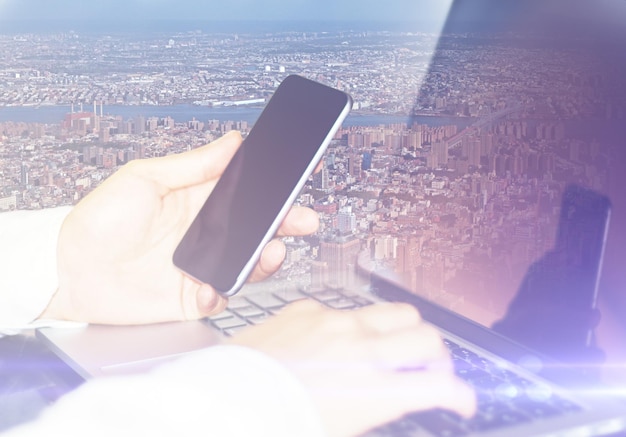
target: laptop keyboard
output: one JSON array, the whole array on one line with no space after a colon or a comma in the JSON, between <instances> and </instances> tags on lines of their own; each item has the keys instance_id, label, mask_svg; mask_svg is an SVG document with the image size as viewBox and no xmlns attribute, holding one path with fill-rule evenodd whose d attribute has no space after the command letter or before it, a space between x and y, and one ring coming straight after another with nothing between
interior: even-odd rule
<instances>
[{"instance_id":1,"label":"laptop keyboard","mask_svg":"<svg viewBox=\"0 0 626 437\"><path fill-rule=\"evenodd\" d=\"M289 303L303 299L312 299L319 302L328 307L341 310L353 309L372 304L373 301L351 292L344 290L325 289L317 291L304 291L296 289L288 289L288 290L264 294L253 294L249 296L239 296L231 298L227 309L221 313L207 319L210 324L227 336L231 336L244 327L261 323L268 317L273 315Z\"/></svg>"},{"instance_id":2,"label":"laptop keyboard","mask_svg":"<svg viewBox=\"0 0 626 437\"><path fill-rule=\"evenodd\" d=\"M574 414L581 410L580 406L552 392L549 386L536 383L498 365L490 360L462 347L449 339L443 339L451 353L456 373L475 388L477 395L478 407L476 415L470 419L464 419L452 412L440 409L410 414L401 420L382 427L374 432L371 436L392 436L397 437L410 436L419 429L426 429L434 435L442 437L463 436L484 431L489 431L522 424L536 420L566 414Z\"/></svg>"},{"instance_id":3,"label":"laptop keyboard","mask_svg":"<svg viewBox=\"0 0 626 437\"><path fill-rule=\"evenodd\" d=\"M498 365L492 361L448 339L443 340L450 351L456 374L474 387L477 393L478 409L477 413L472 419L464 419L452 412L441 409L409 414L402 419L376 429L368 433L368 437L409 437L425 429L437 437L450 437L463 436L521 424L544 418L567 414L574 414L581 410L580 406L552 392L549 386L536 383ZM348 310L370 305L373 301L351 292L344 290L327 289L316 291L290 290L231 298L227 310L215 316L208 318L207 322L227 336L231 336L244 327L261 323L291 302L302 299L313 299L328 307L341 310Z\"/></svg>"}]
</instances>

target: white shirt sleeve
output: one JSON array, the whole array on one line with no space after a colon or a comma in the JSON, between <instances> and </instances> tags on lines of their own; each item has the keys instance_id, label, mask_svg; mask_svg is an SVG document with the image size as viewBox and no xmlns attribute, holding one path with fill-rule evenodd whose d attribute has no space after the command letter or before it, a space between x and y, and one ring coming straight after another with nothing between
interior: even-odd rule
<instances>
[{"instance_id":1,"label":"white shirt sleeve","mask_svg":"<svg viewBox=\"0 0 626 437\"><path fill-rule=\"evenodd\" d=\"M29 323L39 316L47 306L57 287L57 257L56 252L58 236L61 226L71 207L60 207L50 209L31 211L19 211L0 213L0 280L0 334L10 334L29 327Z\"/></svg>"},{"instance_id":2,"label":"white shirt sleeve","mask_svg":"<svg viewBox=\"0 0 626 437\"><path fill-rule=\"evenodd\" d=\"M129 376L104 378L90 381L61 399L41 415L36 421L11 430L3 437L17 437L38 435L89 436L186 436L195 435L229 437L319 437L324 436L319 416L307 392L295 377L277 362L257 351L237 346L216 346L192 354L172 363L165 364L150 373Z\"/></svg>"}]
</instances>

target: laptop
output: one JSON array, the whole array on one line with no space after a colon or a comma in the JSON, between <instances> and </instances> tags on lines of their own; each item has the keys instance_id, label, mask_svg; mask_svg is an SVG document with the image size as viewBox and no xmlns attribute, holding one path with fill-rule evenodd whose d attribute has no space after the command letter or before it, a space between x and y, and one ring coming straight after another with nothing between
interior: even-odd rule
<instances>
[{"instance_id":1,"label":"laptop","mask_svg":"<svg viewBox=\"0 0 626 437\"><path fill-rule=\"evenodd\" d=\"M604 379L601 355L596 349L593 324L578 330L571 311L579 301L596 309L595 298L610 210L607 198L572 185L563 194L560 224L553 250L532 265L503 317L489 327L484 324L484 312L475 311L474 302L453 296L435 296L409 287L396 275L388 271L375 269L367 256L359 260L360 280L354 281L351 287L293 287L279 281L248 285L230 301L226 311L204 320L143 326L105 326L95 325L66 329L44 328L38 330L37 335L72 368L86 379L104 376L141 372L181 356L213 345L247 327L261 323L295 300L313 299L331 308L346 311L383 301L405 302L416 306L426 320L439 328L453 360L457 374L474 386L478 394L479 412L473 419L465 420L448 411L438 410L411 414L401 420L371 431L369 436L459 436L608 435L626 431L626 399L613 381ZM579 290L559 283L573 277L582 285ZM556 260L577 261L578 274L571 270L571 264L559 265ZM563 325L573 332L573 340L564 335ZM563 301L560 293L571 291L568 301ZM594 297L592 301L583 300L582 295ZM560 270L566 271L565 276L554 275ZM594 252L592 257L575 256Z\"/></svg>"},{"instance_id":2,"label":"laptop","mask_svg":"<svg viewBox=\"0 0 626 437\"><path fill-rule=\"evenodd\" d=\"M608 217L605 199L574 188L565 191L555 232L547 240L522 222L508 227L511 235L527 244L498 247L478 247L470 258L471 266L455 261L455 251L462 251L464 234L452 236L462 242L456 246L424 247L419 236L404 242L405 263L423 266L398 273L359 262L359 279L347 287L297 287L275 281L247 286L231 300L227 311L205 320L132 327L92 325L75 329L39 329L37 335L84 378L139 372L220 342L224 338L274 315L285 305L297 299L315 299L332 308L345 311L382 301L402 301L416 306L425 319L440 329L459 375L477 388L480 413L468 421L442 410L416 413L367 433L371 436L571 436L626 435L626 370L618 365L623 341L610 341L626 337L623 321L611 320L611 301L597 295ZM454 1L445 29L461 26L466 33L483 28L485 23L477 20L486 12L487 25L508 30L522 28L521 20L535 21L529 5L543 10L546 1L523 2L492 0ZM506 189L485 178L467 180L475 194ZM519 154L501 155L494 171L515 172ZM442 50L443 57L431 66L435 79L449 74L449 51ZM564 166L560 156L544 155L534 168ZM580 2L576 5L590 4L594 12L601 4L616 11L611 16L619 17L618 2ZM560 135L558 130L536 123L544 141ZM568 111L570 100L539 107L546 111ZM559 82L572 85L586 80L566 71ZM503 63L491 66L496 76L501 70L511 75L517 68ZM534 244L535 252L549 239L555 240L537 257L527 249ZM458 272L456 283L446 276L445 262ZM500 264L487 266L483 259L499 259L493 252L501 249ZM436 81L423 91L430 100L440 82ZM580 150L573 146L567 152L578 163L581 159ZM478 223L475 232L492 232L488 224ZM576 205L575 198L586 198L594 207ZM472 81L470 72L458 79L466 85ZM518 202L525 202L523 189L515 193ZM590 83L602 83L603 74L590 78ZM569 2L563 2L557 11L570 11ZM593 177L593 168L586 167L579 171ZM554 181L534 177L549 188ZM602 115L617 110L607 104ZM464 40L451 40L454 46L464 46ZM605 128L593 132L593 137L606 132ZM577 167L564 169L576 176ZM583 218L574 226L568 219ZM590 217L584 211L600 212ZM536 208L546 207L542 199ZM561 23L561 13L553 17ZM447 250L445 260L438 256ZM494 53L502 53L496 45ZM520 129L518 138L526 134ZM614 136L622 143L623 136ZM612 238L621 238L617 231Z\"/></svg>"}]
</instances>

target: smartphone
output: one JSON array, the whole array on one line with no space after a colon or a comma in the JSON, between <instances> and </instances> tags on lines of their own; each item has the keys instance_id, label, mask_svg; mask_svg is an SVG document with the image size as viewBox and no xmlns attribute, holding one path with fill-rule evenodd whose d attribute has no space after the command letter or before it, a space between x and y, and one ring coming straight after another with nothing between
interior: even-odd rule
<instances>
[{"instance_id":1,"label":"smartphone","mask_svg":"<svg viewBox=\"0 0 626 437\"><path fill-rule=\"evenodd\" d=\"M214 188L174 252L173 261L178 268L198 281L209 284L224 296L232 296L241 288L256 264L265 245L272 239L285 216L309 177L320 161L326 148L352 107L352 99L347 93L296 75L292 75L285 78L276 90Z\"/></svg>"},{"instance_id":2,"label":"smartphone","mask_svg":"<svg viewBox=\"0 0 626 437\"><path fill-rule=\"evenodd\" d=\"M567 306L579 312L585 312L595 309L611 213L611 203L607 197L591 189L572 184L566 187L563 196L554 252L558 261L555 266L564 272L563 302L567 302ZM591 329L587 328L580 333L585 339L585 343L589 345ZM575 326L570 326L571 331L576 331ZM576 321L572 319L571 324L576 326ZM578 321L579 328L583 324Z\"/></svg>"},{"instance_id":3,"label":"smartphone","mask_svg":"<svg viewBox=\"0 0 626 437\"><path fill-rule=\"evenodd\" d=\"M494 325L493 329L510 337L529 347L566 363L577 364L586 362L595 355L594 330L600 316L596 307L599 283L611 212L611 203L607 197L591 189L572 184L567 186L563 192L554 247L530 266L515 297L510 304L505 317Z\"/></svg>"}]
</instances>

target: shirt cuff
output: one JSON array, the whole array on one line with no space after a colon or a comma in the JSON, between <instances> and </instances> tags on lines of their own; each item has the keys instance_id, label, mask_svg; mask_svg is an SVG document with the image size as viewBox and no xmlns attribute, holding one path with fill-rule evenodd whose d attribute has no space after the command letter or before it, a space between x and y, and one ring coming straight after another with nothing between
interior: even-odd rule
<instances>
[{"instance_id":1,"label":"shirt cuff","mask_svg":"<svg viewBox=\"0 0 626 437\"><path fill-rule=\"evenodd\" d=\"M196 352L144 374L97 378L88 382L59 400L34 422L15 429L11 437L45 434L88 435L93 437L117 435L193 435L202 434L224 437L254 436L259 437L324 437L325 433L319 414L308 392L296 377L278 362L255 350L239 346L221 345Z\"/></svg>"},{"instance_id":2,"label":"shirt cuff","mask_svg":"<svg viewBox=\"0 0 626 437\"><path fill-rule=\"evenodd\" d=\"M61 207L49 209L32 211L15 211L0 214L0 239L3 243L0 249L0 263L3 267L3 273L0 277L0 333L9 334L17 332L26 327L42 313L57 289L58 282L57 269L57 243L61 226L72 207Z\"/></svg>"}]
</instances>

